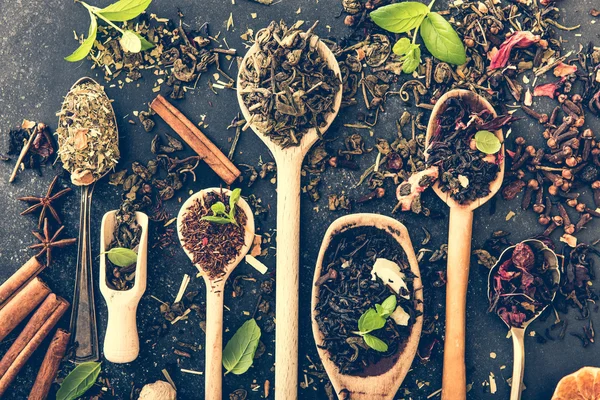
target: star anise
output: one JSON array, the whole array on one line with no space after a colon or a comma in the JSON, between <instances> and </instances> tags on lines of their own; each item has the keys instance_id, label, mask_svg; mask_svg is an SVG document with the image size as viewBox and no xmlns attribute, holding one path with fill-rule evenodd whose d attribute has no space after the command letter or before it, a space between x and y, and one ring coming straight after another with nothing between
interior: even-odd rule
<instances>
[{"instance_id":1,"label":"star anise","mask_svg":"<svg viewBox=\"0 0 600 400\"><path fill-rule=\"evenodd\" d=\"M36 256L37 257L41 256L44 253L46 253L46 266L49 266L51 262L51 253L53 248L61 248L76 243L77 239L74 238L57 240L57 238L60 234L64 228L64 226L60 226L53 236L51 236L48 227L48 219L44 218L43 237L41 233L34 231L32 233L40 242L40 243L29 246L29 248L34 249L41 249Z\"/></svg>"},{"instance_id":2,"label":"star anise","mask_svg":"<svg viewBox=\"0 0 600 400\"><path fill-rule=\"evenodd\" d=\"M51 183L45 196L41 197L30 196L20 197L19 200L34 204L24 211L19 215L27 215L41 208L41 210L38 222L38 229L40 229L48 211L54 218L58 224L61 224L61 220L53 205L53 202L67 193L71 191L71 188L64 189L55 194L52 194L55 185L58 179L57 175Z\"/></svg>"}]
</instances>

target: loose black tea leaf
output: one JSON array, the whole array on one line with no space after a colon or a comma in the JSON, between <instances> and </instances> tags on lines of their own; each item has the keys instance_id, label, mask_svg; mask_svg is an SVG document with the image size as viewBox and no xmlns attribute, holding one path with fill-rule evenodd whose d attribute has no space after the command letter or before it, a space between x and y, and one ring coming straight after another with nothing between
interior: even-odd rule
<instances>
[{"instance_id":1,"label":"loose black tea leaf","mask_svg":"<svg viewBox=\"0 0 600 400\"><path fill-rule=\"evenodd\" d=\"M313 32L316 24L305 32L299 29L303 22L298 22L289 28L283 23L272 22L269 27L257 32L255 42L258 47L257 52L247 57L240 71L240 86L238 90L241 94L244 103L251 115L250 123L281 147L298 146L307 130L314 128L320 134L334 108L335 98L340 89L341 82L319 50L319 38Z\"/></svg>"}]
</instances>

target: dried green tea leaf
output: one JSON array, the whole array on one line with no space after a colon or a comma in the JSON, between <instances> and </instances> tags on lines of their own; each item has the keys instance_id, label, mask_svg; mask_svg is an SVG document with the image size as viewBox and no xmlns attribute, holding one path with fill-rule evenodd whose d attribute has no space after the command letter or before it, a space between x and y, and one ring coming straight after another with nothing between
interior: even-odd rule
<instances>
[{"instance_id":1,"label":"dried green tea leaf","mask_svg":"<svg viewBox=\"0 0 600 400\"><path fill-rule=\"evenodd\" d=\"M75 62L79 61L83 59L88 55L92 48L94 44L96 38L97 32L97 21L95 16L89 10L90 20L91 18L88 36L82 44L70 55L64 58L65 60L71 62Z\"/></svg>"}]
</instances>

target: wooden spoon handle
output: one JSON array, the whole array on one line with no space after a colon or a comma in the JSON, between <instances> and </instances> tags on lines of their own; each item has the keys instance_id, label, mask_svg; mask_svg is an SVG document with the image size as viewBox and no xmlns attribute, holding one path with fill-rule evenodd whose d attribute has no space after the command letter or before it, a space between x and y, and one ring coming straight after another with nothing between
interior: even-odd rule
<instances>
[{"instance_id":1,"label":"wooden spoon handle","mask_svg":"<svg viewBox=\"0 0 600 400\"><path fill-rule=\"evenodd\" d=\"M223 316L223 286L219 292L211 291L210 283L206 279L207 291L207 297L206 308L207 312L206 319L206 336L205 381L205 400L222 400L222 358L223 348L222 344Z\"/></svg>"},{"instance_id":2,"label":"wooden spoon handle","mask_svg":"<svg viewBox=\"0 0 600 400\"><path fill-rule=\"evenodd\" d=\"M447 268L446 322L442 391L442 400L466 400L465 342L466 299L469 271L471 247L473 212L467 209L451 208L450 215Z\"/></svg>"},{"instance_id":3,"label":"wooden spoon handle","mask_svg":"<svg viewBox=\"0 0 600 400\"><path fill-rule=\"evenodd\" d=\"M511 329L513 344L513 355L514 361L512 379L510 400L521 400L525 361L524 344L525 329L514 328Z\"/></svg>"},{"instance_id":4,"label":"wooden spoon handle","mask_svg":"<svg viewBox=\"0 0 600 400\"><path fill-rule=\"evenodd\" d=\"M107 360L114 363L127 363L136 359L139 353L139 339L136 321L136 312L139 299L124 305L119 302L107 301L108 311L108 320L104 344L104 355Z\"/></svg>"},{"instance_id":5,"label":"wooden spoon handle","mask_svg":"<svg viewBox=\"0 0 600 400\"><path fill-rule=\"evenodd\" d=\"M300 198L300 172L301 160L293 160L277 163L277 246L276 263L276 322L275 381L275 400L293 400L297 398L298 366L298 306L299 284Z\"/></svg>"}]
</instances>

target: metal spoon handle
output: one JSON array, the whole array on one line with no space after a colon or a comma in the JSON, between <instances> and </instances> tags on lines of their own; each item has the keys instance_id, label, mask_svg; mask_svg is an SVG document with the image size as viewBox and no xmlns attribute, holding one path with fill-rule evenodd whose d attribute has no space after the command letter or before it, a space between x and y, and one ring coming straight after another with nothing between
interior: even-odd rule
<instances>
[{"instance_id":1,"label":"metal spoon handle","mask_svg":"<svg viewBox=\"0 0 600 400\"><path fill-rule=\"evenodd\" d=\"M99 359L99 352L93 284L90 230L91 200L95 183L88 186L81 186L81 202L77 268L70 327L72 334L72 341L77 344L74 361L79 362L95 361Z\"/></svg>"},{"instance_id":2,"label":"metal spoon handle","mask_svg":"<svg viewBox=\"0 0 600 400\"><path fill-rule=\"evenodd\" d=\"M525 359L524 346L525 329L515 328L511 329L513 344L513 370L512 379L510 400L520 400L522 391Z\"/></svg>"}]
</instances>

